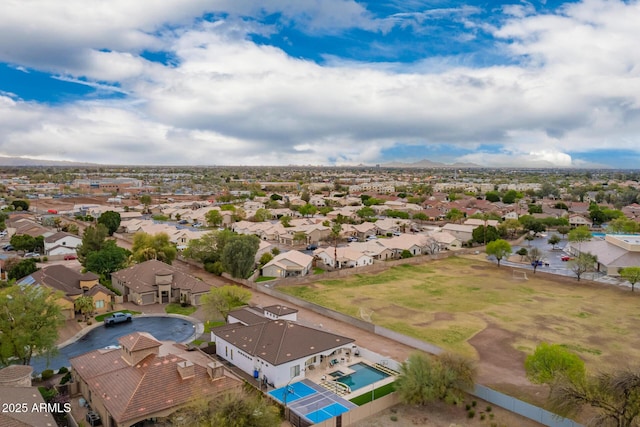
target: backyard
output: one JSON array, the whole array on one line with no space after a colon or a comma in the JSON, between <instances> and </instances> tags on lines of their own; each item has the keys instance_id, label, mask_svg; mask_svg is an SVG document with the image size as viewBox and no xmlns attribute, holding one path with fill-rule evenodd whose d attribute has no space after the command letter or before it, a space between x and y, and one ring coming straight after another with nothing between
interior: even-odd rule
<instances>
[{"instance_id":1,"label":"backyard","mask_svg":"<svg viewBox=\"0 0 640 427\"><path fill-rule=\"evenodd\" d=\"M401 265L375 275L357 274L337 280L321 280L307 285L279 286L278 290L356 317L369 312L373 323L434 344L446 350L466 355L478 360L481 383L537 404L542 404L546 395L546 388L531 385L525 378L523 365L525 357L542 341L564 345L579 355L592 372L611 370L620 367L621 361L640 362L640 336L634 332L640 319L639 296L624 288L585 281L577 282L574 278L528 273L528 281L513 277L512 268L496 266L480 258L451 257L418 265Z\"/></svg>"}]
</instances>

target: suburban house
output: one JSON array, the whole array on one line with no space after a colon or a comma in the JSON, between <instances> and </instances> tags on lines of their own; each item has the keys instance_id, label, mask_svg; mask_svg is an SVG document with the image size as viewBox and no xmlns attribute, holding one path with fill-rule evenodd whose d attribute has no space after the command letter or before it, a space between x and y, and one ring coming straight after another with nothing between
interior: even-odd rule
<instances>
[{"instance_id":1,"label":"suburban house","mask_svg":"<svg viewBox=\"0 0 640 427\"><path fill-rule=\"evenodd\" d=\"M569 216L568 220L571 227L586 226L590 228L592 227L593 223L590 219L588 219L584 216L577 214L573 214Z\"/></svg>"},{"instance_id":2,"label":"suburban house","mask_svg":"<svg viewBox=\"0 0 640 427\"><path fill-rule=\"evenodd\" d=\"M200 298L209 291L210 285L187 274L170 265L157 260L148 260L111 274L113 286L121 292L125 301L133 302L138 305L145 305L158 303L185 302L195 306L200 305Z\"/></svg>"},{"instance_id":3,"label":"suburban house","mask_svg":"<svg viewBox=\"0 0 640 427\"><path fill-rule=\"evenodd\" d=\"M39 270L21 279L16 283L20 286L44 286L55 291L59 291L63 294L57 301L66 319L75 319L75 312L74 301L81 296L89 296L93 298L94 308L94 313L99 314L104 313L110 310L112 301L115 294L111 291L99 284L99 277L92 272L80 273L63 265L50 265Z\"/></svg>"},{"instance_id":4,"label":"suburban house","mask_svg":"<svg viewBox=\"0 0 640 427\"><path fill-rule=\"evenodd\" d=\"M217 355L265 384L280 387L292 382L304 379L307 371L326 364L332 359L349 356L352 349L353 339L299 324L295 321L289 320L284 316L291 316L290 310L283 310L283 315L276 314L276 310L273 306L264 309L254 308L245 308L234 311L230 318L239 321L211 329L211 340L215 341ZM247 315L238 312L247 311Z\"/></svg>"},{"instance_id":5,"label":"suburban house","mask_svg":"<svg viewBox=\"0 0 640 427\"><path fill-rule=\"evenodd\" d=\"M82 244L82 240L80 237L70 233L62 232L58 232L44 238L44 254L49 256L75 254L76 252L76 248Z\"/></svg>"},{"instance_id":6,"label":"suburban house","mask_svg":"<svg viewBox=\"0 0 640 427\"><path fill-rule=\"evenodd\" d=\"M312 268L313 260L313 256L308 255L299 251L293 250L281 253L276 256L262 268L262 275L269 277L282 277L303 276L308 274Z\"/></svg>"},{"instance_id":7,"label":"suburban house","mask_svg":"<svg viewBox=\"0 0 640 427\"><path fill-rule=\"evenodd\" d=\"M314 256L318 257L324 264L333 268L347 268L360 267L373 264L373 259L372 257L357 250L349 246L347 247L336 247L319 248L314 251Z\"/></svg>"},{"instance_id":8,"label":"suburban house","mask_svg":"<svg viewBox=\"0 0 640 427\"><path fill-rule=\"evenodd\" d=\"M473 236L472 234L476 226L472 225L455 224L449 223L441 227L441 230L449 233L461 241L463 244L472 240Z\"/></svg>"},{"instance_id":9,"label":"suburban house","mask_svg":"<svg viewBox=\"0 0 640 427\"><path fill-rule=\"evenodd\" d=\"M434 239L438 243L440 250L458 250L462 248L462 242L456 237L450 233L442 230L438 230L430 233L429 232L429 236Z\"/></svg>"},{"instance_id":10,"label":"suburban house","mask_svg":"<svg viewBox=\"0 0 640 427\"><path fill-rule=\"evenodd\" d=\"M354 250L370 257L376 260L386 260L395 258L394 251L382 243L382 239L375 239L375 240L360 242L352 242L347 245Z\"/></svg>"},{"instance_id":11,"label":"suburban house","mask_svg":"<svg viewBox=\"0 0 640 427\"><path fill-rule=\"evenodd\" d=\"M230 373L220 364L196 352L187 352L184 346L169 342L161 343L148 333L142 332L135 332L119 338L120 348L95 350L70 359L74 381L72 386L73 394L81 394L90 406L93 412L104 427L129 427L148 420L155 422L165 422L177 410L192 403L204 400L210 402L227 393L239 392L243 383Z\"/></svg>"}]
</instances>

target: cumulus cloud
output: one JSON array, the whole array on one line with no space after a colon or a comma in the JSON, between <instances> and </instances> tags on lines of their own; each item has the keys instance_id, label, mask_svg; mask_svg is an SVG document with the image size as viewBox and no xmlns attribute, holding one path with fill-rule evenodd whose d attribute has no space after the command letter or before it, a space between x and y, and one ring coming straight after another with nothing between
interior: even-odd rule
<instances>
[{"instance_id":1,"label":"cumulus cloud","mask_svg":"<svg viewBox=\"0 0 640 427\"><path fill-rule=\"evenodd\" d=\"M124 101L88 101L56 106L42 105L0 93L0 154L135 164L341 164L378 163L383 150L402 144L502 145L498 153L478 152L457 159L489 166L537 165L556 166L585 165L574 158L582 152L609 147L636 150L640 147L640 52L634 47L640 35L640 3L634 2L591 0L566 5L556 13L536 14L528 7L508 8L500 26L487 27L512 59L511 65L473 67L454 58L426 59L405 67L399 64L376 64L335 59L322 65L291 56L275 46L254 43L249 37L261 24L241 17L257 18L276 13L308 32L333 32L352 27L373 31L389 29L357 2L343 0L322 2L285 0L256 3L252 1L149 0L143 8L138 2L114 1L104 10L105 2L71 0L60 4L35 0L31 2L4 2L0 7L5 24L0 31L0 61L55 72L69 79L82 77L99 86L103 82L128 96ZM144 59L139 53L155 49L170 52L177 61L168 66ZM206 13L224 11L238 16L210 19L198 19ZM440 11L468 16L478 12L473 8ZM33 15L33 27L24 26L24 17ZM28 8L41 7L38 14Z\"/></svg>"}]
</instances>

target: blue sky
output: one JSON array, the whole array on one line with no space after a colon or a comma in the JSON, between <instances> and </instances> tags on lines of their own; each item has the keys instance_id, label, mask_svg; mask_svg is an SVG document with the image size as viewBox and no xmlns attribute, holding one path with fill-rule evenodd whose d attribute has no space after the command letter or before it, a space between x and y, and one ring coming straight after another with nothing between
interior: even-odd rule
<instances>
[{"instance_id":1,"label":"blue sky","mask_svg":"<svg viewBox=\"0 0 640 427\"><path fill-rule=\"evenodd\" d=\"M208 165L355 165L427 159L447 163L462 162L491 167L592 167L637 168L640 160L640 53L636 46L640 36L640 2L615 0L553 1L495 1L397 0L375 1L324 0L141 0L133 3L127 0L33 0L0 2L0 155L117 164Z\"/></svg>"}]
</instances>

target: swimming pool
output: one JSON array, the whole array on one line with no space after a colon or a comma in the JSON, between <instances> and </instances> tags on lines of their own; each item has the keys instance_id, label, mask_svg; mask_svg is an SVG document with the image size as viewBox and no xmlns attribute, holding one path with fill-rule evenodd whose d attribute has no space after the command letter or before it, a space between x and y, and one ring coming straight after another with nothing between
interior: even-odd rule
<instances>
[{"instance_id":1,"label":"swimming pool","mask_svg":"<svg viewBox=\"0 0 640 427\"><path fill-rule=\"evenodd\" d=\"M336 380L350 387L351 391L354 391L388 377L390 375L363 363L358 363L348 367L356 371L350 374L341 377Z\"/></svg>"},{"instance_id":2,"label":"swimming pool","mask_svg":"<svg viewBox=\"0 0 640 427\"><path fill-rule=\"evenodd\" d=\"M132 322L118 324L108 328L101 326L96 327L74 342L59 349L58 354L50 358L47 364L47 357L33 357L30 363L35 372L41 372L48 367L55 370L63 366L70 366L69 359L84 353L109 346L117 346L119 337L135 332L148 332L158 340L163 341L169 340L179 342L183 342L191 338L195 332L195 324L181 318L160 316L147 316L145 317L134 317Z\"/></svg>"}]
</instances>

